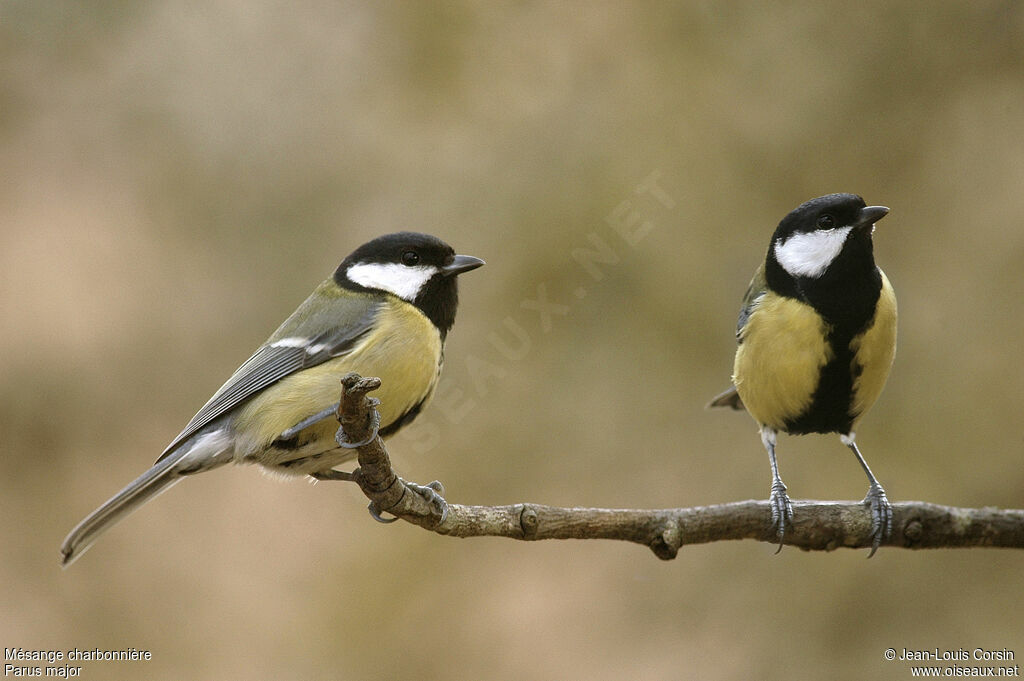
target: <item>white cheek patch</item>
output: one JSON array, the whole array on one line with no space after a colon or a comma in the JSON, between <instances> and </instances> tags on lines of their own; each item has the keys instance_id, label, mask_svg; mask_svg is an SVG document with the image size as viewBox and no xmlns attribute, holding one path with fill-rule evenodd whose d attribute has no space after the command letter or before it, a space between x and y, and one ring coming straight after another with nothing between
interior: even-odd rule
<instances>
[{"instance_id":1,"label":"white cheek patch","mask_svg":"<svg viewBox=\"0 0 1024 681\"><path fill-rule=\"evenodd\" d=\"M349 279L362 286L369 288L387 291L409 302L413 301L424 284L439 272L438 268L431 266L418 266L410 267L395 263L358 263L349 267L346 273Z\"/></svg>"},{"instance_id":2,"label":"white cheek patch","mask_svg":"<svg viewBox=\"0 0 1024 681\"><path fill-rule=\"evenodd\" d=\"M792 276L815 277L821 276L832 262L840 253L852 226L847 226L826 231L822 230L806 233L797 233L774 246L775 257L783 268Z\"/></svg>"}]
</instances>

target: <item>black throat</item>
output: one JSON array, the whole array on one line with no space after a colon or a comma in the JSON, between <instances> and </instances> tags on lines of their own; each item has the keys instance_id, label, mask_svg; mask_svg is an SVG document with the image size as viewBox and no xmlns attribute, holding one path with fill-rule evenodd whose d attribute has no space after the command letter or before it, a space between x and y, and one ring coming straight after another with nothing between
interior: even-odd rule
<instances>
[{"instance_id":1,"label":"black throat","mask_svg":"<svg viewBox=\"0 0 1024 681\"><path fill-rule=\"evenodd\" d=\"M821 370L818 385L809 407L798 417L787 421L787 432L794 434L817 433L849 433L858 414L852 412L854 385L862 370L851 348L851 343L872 325L882 286L882 277L873 260L872 243L869 234L855 234L847 241L842 250L823 275L817 278L792 277L780 266L770 249L766 263L766 282L771 289L780 295L794 298L811 306L823 317L828 329L827 341L831 348L833 357Z\"/></svg>"},{"instance_id":2,"label":"black throat","mask_svg":"<svg viewBox=\"0 0 1024 681\"><path fill-rule=\"evenodd\" d=\"M413 303L417 307L428 317L438 329L443 342L454 323L458 302L457 280L456 276L447 276L443 274L437 274L425 283Z\"/></svg>"}]
</instances>

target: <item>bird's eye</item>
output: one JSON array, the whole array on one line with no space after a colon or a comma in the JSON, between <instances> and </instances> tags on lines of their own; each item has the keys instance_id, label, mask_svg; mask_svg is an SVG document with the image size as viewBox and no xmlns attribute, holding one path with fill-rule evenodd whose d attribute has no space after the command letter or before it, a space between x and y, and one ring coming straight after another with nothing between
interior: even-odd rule
<instances>
[{"instance_id":1,"label":"bird's eye","mask_svg":"<svg viewBox=\"0 0 1024 681\"><path fill-rule=\"evenodd\" d=\"M412 267L418 264L420 260L419 255L414 251L408 250L410 251L405 251L402 255L402 263L406 266Z\"/></svg>"},{"instance_id":2,"label":"bird's eye","mask_svg":"<svg viewBox=\"0 0 1024 681\"><path fill-rule=\"evenodd\" d=\"M828 230L834 228L834 218L830 215L823 215L818 218L817 222L817 226L819 229Z\"/></svg>"}]
</instances>

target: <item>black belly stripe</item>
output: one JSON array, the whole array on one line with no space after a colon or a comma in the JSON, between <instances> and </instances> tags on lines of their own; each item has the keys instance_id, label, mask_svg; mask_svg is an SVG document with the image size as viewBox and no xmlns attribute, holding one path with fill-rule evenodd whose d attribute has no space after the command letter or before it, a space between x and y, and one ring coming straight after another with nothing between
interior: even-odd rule
<instances>
[{"instance_id":1,"label":"black belly stripe","mask_svg":"<svg viewBox=\"0 0 1024 681\"><path fill-rule=\"evenodd\" d=\"M853 383L863 370L851 349L851 343L874 325L877 303L881 289L881 276L875 268L866 285L848 288L846 296L840 296L834 289L822 300L809 300L832 328L827 339L834 357L821 370L818 384L809 407L800 416L786 421L786 432L793 434L824 433L849 433L858 415L852 412L854 398Z\"/></svg>"},{"instance_id":2,"label":"black belly stripe","mask_svg":"<svg viewBox=\"0 0 1024 681\"><path fill-rule=\"evenodd\" d=\"M793 434L824 433L849 433L856 415L851 413L855 375L860 373L860 366L855 364L850 345L850 336L838 337L834 333L828 338L834 354L833 359L821 369L818 385L808 409L798 417L786 421L786 432Z\"/></svg>"},{"instance_id":3,"label":"black belly stripe","mask_svg":"<svg viewBox=\"0 0 1024 681\"><path fill-rule=\"evenodd\" d=\"M425 398L418 403L394 421L386 426L379 429L378 433L382 437L387 437L394 434L404 427L412 422L419 414L425 405L427 398Z\"/></svg>"}]
</instances>

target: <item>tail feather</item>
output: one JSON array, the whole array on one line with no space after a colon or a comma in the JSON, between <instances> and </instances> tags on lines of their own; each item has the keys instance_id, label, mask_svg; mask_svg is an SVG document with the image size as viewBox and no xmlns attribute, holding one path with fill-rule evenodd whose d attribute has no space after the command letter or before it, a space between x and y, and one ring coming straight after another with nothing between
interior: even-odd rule
<instances>
[{"instance_id":1,"label":"tail feather","mask_svg":"<svg viewBox=\"0 0 1024 681\"><path fill-rule=\"evenodd\" d=\"M62 566L66 568L78 558L108 529L150 500L182 479L182 474L174 469L175 459L166 459L150 469L81 521L68 535L61 546Z\"/></svg>"},{"instance_id":2,"label":"tail feather","mask_svg":"<svg viewBox=\"0 0 1024 681\"><path fill-rule=\"evenodd\" d=\"M730 386L730 388L721 393L711 400L707 406L708 408L719 407L729 407L735 410L744 410L745 407L741 399L735 386Z\"/></svg>"},{"instance_id":3,"label":"tail feather","mask_svg":"<svg viewBox=\"0 0 1024 681\"><path fill-rule=\"evenodd\" d=\"M151 468L80 522L66 537L61 547L62 565L66 568L86 551L105 531L187 475L215 468L232 460L234 445L230 428L216 422L198 433L160 460Z\"/></svg>"}]
</instances>

